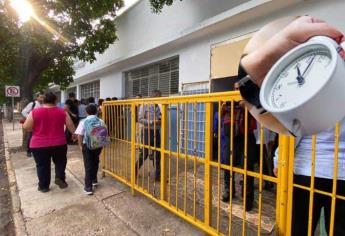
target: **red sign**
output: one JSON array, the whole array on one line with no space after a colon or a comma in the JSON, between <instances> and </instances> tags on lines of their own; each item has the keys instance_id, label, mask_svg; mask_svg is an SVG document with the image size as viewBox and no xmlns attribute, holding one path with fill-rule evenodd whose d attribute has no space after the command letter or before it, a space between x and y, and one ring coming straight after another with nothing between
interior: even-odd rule
<instances>
[{"instance_id":1,"label":"red sign","mask_svg":"<svg viewBox=\"0 0 345 236\"><path fill-rule=\"evenodd\" d=\"M18 86L5 86L5 89L6 97L20 97L20 87Z\"/></svg>"}]
</instances>

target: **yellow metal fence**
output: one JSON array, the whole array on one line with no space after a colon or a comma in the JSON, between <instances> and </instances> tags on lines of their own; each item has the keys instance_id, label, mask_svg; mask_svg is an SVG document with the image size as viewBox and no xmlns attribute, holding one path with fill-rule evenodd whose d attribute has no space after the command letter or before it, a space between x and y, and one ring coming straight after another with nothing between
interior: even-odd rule
<instances>
[{"instance_id":1,"label":"yellow metal fence","mask_svg":"<svg viewBox=\"0 0 345 236\"><path fill-rule=\"evenodd\" d=\"M332 212L328 234L333 235L335 208L337 199L345 199L345 197L337 195L336 182L337 174L337 160L335 165L334 186L332 192L327 193L314 188L314 171L311 173L311 185L307 187L293 183L294 151L294 138L279 136L279 145L278 178L264 171L265 161L270 158L268 146L264 144L264 127L255 127L260 130L256 150L257 165L253 168L252 158L253 138L250 134L252 127L248 111L244 111L243 136L238 143L238 126L236 128L238 103L241 99L238 92L212 94L106 102L103 107L103 117L108 127L112 143L104 149L102 157L102 171L131 187L133 194L137 191L211 235L291 235L293 192L294 188L302 188L310 192L311 201L315 194L325 194L332 199ZM229 127L226 142L224 146L224 124L220 121L227 116ZM308 235L311 235L313 201L309 203L309 222ZM221 200L225 185L229 186L229 201L225 203ZM338 159L339 127L337 124L335 146L335 160ZM312 150L312 166L315 166L315 156L316 142L313 136ZM216 129L214 122L214 115L217 111L219 116ZM253 202L254 203L252 211L244 210ZM265 190L266 184L274 188ZM227 173L231 176L227 179L223 176ZM223 106L227 108L225 116ZM225 164L223 158L228 158ZM247 198L255 199L249 202ZM226 145L228 152L223 149ZM251 196L248 192L254 192Z\"/></svg>"}]
</instances>

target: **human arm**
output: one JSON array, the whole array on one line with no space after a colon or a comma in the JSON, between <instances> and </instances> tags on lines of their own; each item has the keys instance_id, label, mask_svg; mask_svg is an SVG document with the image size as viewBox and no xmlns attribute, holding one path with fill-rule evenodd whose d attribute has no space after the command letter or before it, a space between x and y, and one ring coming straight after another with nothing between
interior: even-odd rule
<instances>
[{"instance_id":1,"label":"human arm","mask_svg":"<svg viewBox=\"0 0 345 236\"><path fill-rule=\"evenodd\" d=\"M278 163L279 151L279 147L277 147L274 153L273 162L274 163L274 167L273 172L276 177L278 177Z\"/></svg>"},{"instance_id":2,"label":"human arm","mask_svg":"<svg viewBox=\"0 0 345 236\"><path fill-rule=\"evenodd\" d=\"M78 126L75 131L74 134L77 135L78 144L80 149L81 151L82 149L83 143L83 139L85 132L84 124L85 120L83 120L79 122Z\"/></svg>"},{"instance_id":3,"label":"human arm","mask_svg":"<svg viewBox=\"0 0 345 236\"><path fill-rule=\"evenodd\" d=\"M66 113L65 123L67 130L68 128L69 132L73 134L75 131L75 127L71 118L67 112Z\"/></svg>"},{"instance_id":4,"label":"human arm","mask_svg":"<svg viewBox=\"0 0 345 236\"><path fill-rule=\"evenodd\" d=\"M266 43L252 52L242 58L241 63L246 72L250 75L251 79L260 87L266 75L275 62L279 60L285 53L297 46L305 42L313 36L327 36L339 43L343 42L345 39L342 33L333 27L322 21L309 16L300 16L289 24L282 30L269 39ZM344 51L340 54L345 58Z\"/></svg>"},{"instance_id":5,"label":"human arm","mask_svg":"<svg viewBox=\"0 0 345 236\"><path fill-rule=\"evenodd\" d=\"M33 102L29 102L31 103L28 103L24 109L23 109L21 113L23 117L27 118L32 109L33 105Z\"/></svg>"},{"instance_id":6,"label":"human arm","mask_svg":"<svg viewBox=\"0 0 345 236\"><path fill-rule=\"evenodd\" d=\"M25 130L29 132L32 131L34 123L32 115L32 113L28 113L30 114L26 117L25 123L24 121L23 127Z\"/></svg>"},{"instance_id":7,"label":"human arm","mask_svg":"<svg viewBox=\"0 0 345 236\"><path fill-rule=\"evenodd\" d=\"M82 151L83 147L83 135L77 135L79 149Z\"/></svg>"},{"instance_id":8,"label":"human arm","mask_svg":"<svg viewBox=\"0 0 345 236\"><path fill-rule=\"evenodd\" d=\"M214 115L213 122L213 135L214 137L218 137L218 113L217 111Z\"/></svg>"}]
</instances>

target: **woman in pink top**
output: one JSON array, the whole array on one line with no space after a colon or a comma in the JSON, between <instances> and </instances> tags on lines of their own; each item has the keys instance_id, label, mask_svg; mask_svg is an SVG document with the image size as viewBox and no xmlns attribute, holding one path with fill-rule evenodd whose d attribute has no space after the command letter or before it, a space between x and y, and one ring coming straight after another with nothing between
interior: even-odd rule
<instances>
[{"instance_id":1,"label":"woman in pink top","mask_svg":"<svg viewBox=\"0 0 345 236\"><path fill-rule=\"evenodd\" d=\"M54 93L50 92L45 94L45 96L42 107L34 110L29 114L23 126L27 131L32 131L32 137L30 143L30 148L32 151L36 164L38 179L39 181L38 186L38 190L42 192L48 192L51 178L51 158L55 165L55 183L61 188L66 188L68 186L65 180L65 172L67 161L67 146L64 132L65 126L72 133L74 133L75 128L69 115L62 109L56 106L57 97Z\"/></svg>"}]
</instances>

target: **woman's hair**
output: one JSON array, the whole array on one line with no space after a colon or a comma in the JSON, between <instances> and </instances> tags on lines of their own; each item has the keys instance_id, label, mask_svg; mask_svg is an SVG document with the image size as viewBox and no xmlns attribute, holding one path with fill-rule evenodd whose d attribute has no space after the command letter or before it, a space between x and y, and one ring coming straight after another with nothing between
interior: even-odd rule
<instances>
[{"instance_id":1,"label":"woman's hair","mask_svg":"<svg viewBox=\"0 0 345 236\"><path fill-rule=\"evenodd\" d=\"M65 105L69 105L67 106L72 107L74 104L72 100L68 99L65 101Z\"/></svg>"},{"instance_id":2,"label":"woman's hair","mask_svg":"<svg viewBox=\"0 0 345 236\"><path fill-rule=\"evenodd\" d=\"M95 103L95 98L93 97L89 97L88 99L88 103L91 104L91 103Z\"/></svg>"},{"instance_id":3,"label":"woman's hair","mask_svg":"<svg viewBox=\"0 0 345 236\"><path fill-rule=\"evenodd\" d=\"M98 101L98 105L101 106L104 101L105 100L100 98Z\"/></svg>"},{"instance_id":4,"label":"woman's hair","mask_svg":"<svg viewBox=\"0 0 345 236\"><path fill-rule=\"evenodd\" d=\"M97 106L94 104L90 104L85 107L87 108L85 108L88 115L96 115L97 113Z\"/></svg>"},{"instance_id":5,"label":"woman's hair","mask_svg":"<svg viewBox=\"0 0 345 236\"><path fill-rule=\"evenodd\" d=\"M56 104L57 98L57 96L52 92L48 92L45 94L44 101L43 99L44 104Z\"/></svg>"}]
</instances>

